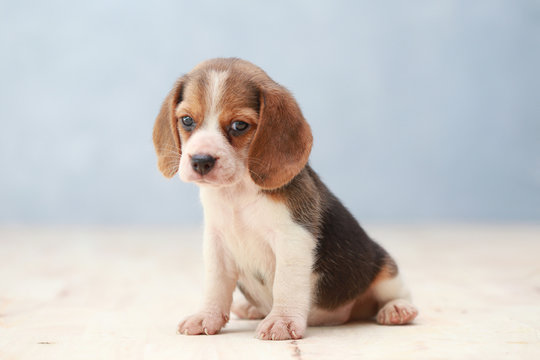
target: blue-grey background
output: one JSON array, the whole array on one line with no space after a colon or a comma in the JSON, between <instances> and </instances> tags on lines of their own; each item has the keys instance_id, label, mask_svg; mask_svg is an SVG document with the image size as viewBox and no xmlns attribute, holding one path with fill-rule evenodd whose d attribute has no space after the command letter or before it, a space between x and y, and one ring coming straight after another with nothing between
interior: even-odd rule
<instances>
[{"instance_id":1,"label":"blue-grey background","mask_svg":"<svg viewBox=\"0 0 540 360\"><path fill-rule=\"evenodd\" d=\"M294 93L314 131L315 143L310 162L323 178L360 220L377 222L540 221L540 2L535 0L435 1L151 1L2 1L0 10L0 224L186 224L202 222L196 186L162 178L157 169L151 136L153 122L162 100L176 78L206 58L234 55L255 62Z\"/></svg>"}]
</instances>

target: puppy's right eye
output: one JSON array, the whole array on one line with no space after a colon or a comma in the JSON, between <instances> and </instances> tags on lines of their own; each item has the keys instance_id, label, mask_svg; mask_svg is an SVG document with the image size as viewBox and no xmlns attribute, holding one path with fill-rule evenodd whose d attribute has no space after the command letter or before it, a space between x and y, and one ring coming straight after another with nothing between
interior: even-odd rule
<instances>
[{"instance_id":1,"label":"puppy's right eye","mask_svg":"<svg viewBox=\"0 0 540 360\"><path fill-rule=\"evenodd\" d=\"M182 125L186 131L191 131L194 129L195 125L194 119L189 116L184 116L182 117L181 118Z\"/></svg>"}]
</instances>

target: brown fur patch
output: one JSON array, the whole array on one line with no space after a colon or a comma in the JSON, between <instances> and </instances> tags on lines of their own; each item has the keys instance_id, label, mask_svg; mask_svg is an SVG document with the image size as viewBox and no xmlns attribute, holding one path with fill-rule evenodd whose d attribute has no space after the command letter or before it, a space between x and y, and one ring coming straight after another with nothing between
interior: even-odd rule
<instances>
[{"instance_id":1,"label":"brown fur patch","mask_svg":"<svg viewBox=\"0 0 540 360\"><path fill-rule=\"evenodd\" d=\"M380 305L375 298L373 292L373 287L381 281L393 278L398 275L398 267L394 260L387 254L384 259L384 264L381 269L372 282L367 290L357 298L351 312L351 320L369 319L376 315Z\"/></svg>"},{"instance_id":2,"label":"brown fur patch","mask_svg":"<svg viewBox=\"0 0 540 360\"><path fill-rule=\"evenodd\" d=\"M189 79L186 83L181 102L177 106L175 113L177 120L177 129L181 135L181 139L184 143L192 135L192 131L186 131L179 121L184 116L188 116L192 117L196 125L196 129L200 128L204 121L204 117L206 109L206 98L205 94L208 80L205 73L199 73L194 75L190 75Z\"/></svg>"},{"instance_id":3,"label":"brown fur patch","mask_svg":"<svg viewBox=\"0 0 540 360\"><path fill-rule=\"evenodd\" d=\"M163 102L159 113L155 121L153 132L153 140L158 160L158 169L168 178L172 177L178 170L178 165L181 154L181 144L179 135L177 129L177 119L174 112L175 107L182 99L184 86L186 81L186 77L181 77L176 83Z\"/></svg>"},{"instance_id":4,"label":"brown fur patch","mask_svg":"<svg viewBox=\"0 0 540 360\"><path fill-rule=\"evenodd\" d=\"M398 269L397 265L394 260L390 257L387 253L383 261L384 263L382 267L379 272L374 279L371 284L370 287L372 287L380 281L390 279L396 277L398 273Z\"/></svg>"},{"instance_id":5,"label":"brown fur patch","mask_svg":"<svg viewBox=\"0 0 540 360\"><path fill-rule=\"evenodd\" d=\"M258 114L253 110L249 108L243 108L237 109L226 107L221 112L219 118L221 128L223 133L227 138L231 145L238 150L240 154L244 153L247 154L247 150L256 131ZM249 124L250 127L244 132L238 136L234 136L231 130L231 126L234 121L243 121Z\"/></svg>"},{"instance_id":6,"label":"brown fur patch","mask_svg":"<svg viewBox=\"0 0 540 360\"><path fill-rule=\"evenodd\" d=\"M259 122L257 130L249 150L249 158L248 165L253 181L263 189L276 189L288 184L307 164L313 141L310 127L304 118L297 103L289 92L283 87L275 83L271 84L266 83L261 89L261 105Z\"/></svg>"}]
</instances>

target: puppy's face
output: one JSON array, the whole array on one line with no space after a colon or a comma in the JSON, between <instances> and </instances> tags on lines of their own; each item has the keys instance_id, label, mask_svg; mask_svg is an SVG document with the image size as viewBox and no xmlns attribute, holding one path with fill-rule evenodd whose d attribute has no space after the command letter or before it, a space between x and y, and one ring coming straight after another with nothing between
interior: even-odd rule
<instances>
[{"instance_id":1,"label":"puppy's face","mask_svg":"<svg viewBox=\"0 0 540 360\"><path fill-rule=\"evenodd\" d=\"M294 99L287 90L271 80L261 69L250 63L237 59L213 59L200 64L179 80L164 102L154 127L154 143L158 157L158 166L165 176L172 177L177 171L183 181L212 186L229 186L237 183L243 178L251 178L256 184L265 189L279 188L289 182L306 164L312 145L311 131Z\"/></svg>"},{"instance_id":2,"label":"puppy's face","mask_svg":"<svg viewBox=\"0 0 540 360\"><path fill-rule=\"evenodd\" d=\"M183 181L220 186L233 184L239 181L248 171L247 165L248 151L257 128L258 121L259 101L258 90L245 78L230 71L207 70L195 73L184 86L182 101L178 105L175 111L182 146L179 170L180 177Z\"/></svg>"}]
</instances>

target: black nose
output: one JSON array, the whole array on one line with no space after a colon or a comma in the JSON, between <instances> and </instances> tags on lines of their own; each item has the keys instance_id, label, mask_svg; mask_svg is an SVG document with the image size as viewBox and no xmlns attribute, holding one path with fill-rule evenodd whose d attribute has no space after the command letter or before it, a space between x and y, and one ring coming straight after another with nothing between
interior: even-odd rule
<instances>
[{"instance_id":1,"label":"black nose","mask_svg":"<svg viewBox=\"0 0 540 360\"><path fill-rule=\"evenodd\" d=\"M215 163L216 159L210 155L202 154L196 154L191 157L191 164L193 169L200 174L203 175L207 174L213 167Z\"/></svg>"}]
</instances>

